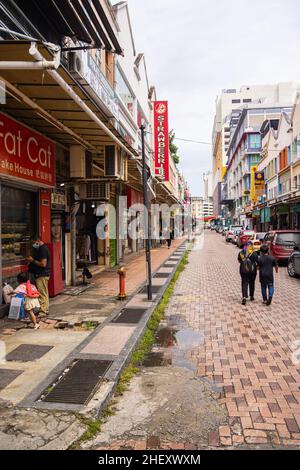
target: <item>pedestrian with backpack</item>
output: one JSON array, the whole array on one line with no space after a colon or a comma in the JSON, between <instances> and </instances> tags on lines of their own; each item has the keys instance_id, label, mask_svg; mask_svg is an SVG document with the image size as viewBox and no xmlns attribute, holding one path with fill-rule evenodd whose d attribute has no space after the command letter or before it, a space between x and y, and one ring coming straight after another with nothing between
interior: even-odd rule
<instances>
[{"instance_id":1,"label":"pedestrian with backpack","mask_svg":"<svg viewBox=\"0 0 300 470\"><path fill-rule=\"evenodd\" d=\"M257 269L258 257L257 253L253 249L252 243L244 245L238 256L238 260L240 264L240 270L242 289L242 305L246 305L246 303L248 296L248 289L250 294L250 301L254 301L255 285L256 278L257 274Z\"/></svg>"},{"instance_id":2,"label":"pedestrian with backpack","mask_svg":"<svg viewBox=\"0 0 300 470\"><path fill-rule=\"evenodd\" d=\"M275 258L269 254L269 247L266 245L262 245L260 252L261 254L258 262L259 274L263 299L263 303L267 305L271 305L274 293L274 267L277 274L278 272L278 264Z\"/></svg>"}]
</instances>

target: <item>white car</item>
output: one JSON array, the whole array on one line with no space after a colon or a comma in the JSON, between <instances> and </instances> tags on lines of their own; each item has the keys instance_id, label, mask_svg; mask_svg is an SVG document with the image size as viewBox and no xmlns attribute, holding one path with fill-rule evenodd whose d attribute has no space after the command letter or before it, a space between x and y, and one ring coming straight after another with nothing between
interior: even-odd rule
<instances>
[{"instance_id":1,"label":"white car","mask_svg":"<svg viewBox=\"0 0 300 470\"><path fill-rule=\"evenodd\" d=\"M238 229L239 231L243 229L243 225L231 225L226 233L225 238L226 242L233 242L235 238L236 232Z\"/></svg>"}]
</instances>

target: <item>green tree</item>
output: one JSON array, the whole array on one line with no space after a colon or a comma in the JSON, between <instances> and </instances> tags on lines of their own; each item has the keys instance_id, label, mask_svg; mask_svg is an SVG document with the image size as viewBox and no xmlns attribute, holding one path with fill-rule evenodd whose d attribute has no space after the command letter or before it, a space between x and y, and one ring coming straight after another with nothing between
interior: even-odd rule
<instances>
[{"instance_id":1,"label":"green tree","mask_svg":"<svg viewBox=\"0 0 300 470\"><path fill-rule=\"evenodd\" d=\"M175 144L174 142L175 138L175 134L174 130L171 130L169 133L169 146L171 154L176 165L178 165L180 161L180 157L178 154L178 148Z\"/></svg>"}]
</instances>

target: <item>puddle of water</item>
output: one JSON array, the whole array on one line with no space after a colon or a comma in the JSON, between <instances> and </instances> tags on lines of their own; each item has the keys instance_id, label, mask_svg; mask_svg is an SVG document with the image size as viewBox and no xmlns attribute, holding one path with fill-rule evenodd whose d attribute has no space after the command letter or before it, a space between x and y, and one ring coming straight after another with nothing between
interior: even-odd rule
<instances>
[{"instance_id":1,"label":"puddle of water","mask_svg":"<svg viewBox=\"0 0 300 470\"><path fill-rule=\"evenodd\" d=\"M177 331L173 329L168 327L164 327L164 328L159 329L156 336L156 345L167 348L172 346L175 344L176 340L175 336Z\"/></svg>"},{"instance_id":2,"label":"puddle of water","mask_svg":"<svg viewBox=\"0 0 300 470\"><path fill-rule=\"evenodd\" d=\"M178 331L175 335L176 343L179 350L186 351L187 351L191 350L203 344L204 340L204 338L203 334L192 329L186 329Z\"/></svg>"},{"instance_id":3,"label":"puddle of water","mask_svg":"<svg viewBox=\"0 0 300 470\"><path fill-rule=\"evenodd\" d=\"M184 368L195 372L197 368L196 364L192 359L190 352L204 343L204 335L189 328L178 330L169 326L164 326L158 330L156 337L156 345L143 363L143 367L159 367L172 365L175 367Z\"/></svg>"},{"instance_id":4,"label":"puddle of water","mask_svg":"<svg viewBox=\"0 0 300 470\"><path fill-rule=\"evenodd\" d=\"M193 350L204 344L204 333L195 331L191 328L189 328L182 315L174 314L166 318L156 335L156 343L152 350L143 363L143 367L164 367L171 366L188 370L194 373L197 371L197 363L192 354ZM212 380L206 378L202 378L220 398L224 393L224 389ZM203 303L199 307L203 307Z\"/></svg>"},{"instance_id":5,"label":"puddle of water","mask_svg":"<svg viewBox=\"0 0 300 470\"><path fill-rule=\"evenodd\" d=\"M176 345L172 349L172 365L176 367L183 368L190 370L195 373L197 367L196 363L193 362L189 352L196 348L203 344L204 340L204 336L200 333L192 329L186 329L178 331L175 335Z\"/></svg>"}]
</instances>

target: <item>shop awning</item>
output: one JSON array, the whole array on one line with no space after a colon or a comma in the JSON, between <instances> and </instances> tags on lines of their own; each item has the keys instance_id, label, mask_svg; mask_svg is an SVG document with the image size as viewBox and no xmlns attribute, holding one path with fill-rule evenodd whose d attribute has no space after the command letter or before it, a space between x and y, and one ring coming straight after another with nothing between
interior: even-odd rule
<instances>
[{"instance_id":1,"label":"shop awning","mask_svg":"<svg viewBox=\"0 0 300 470\"><path fill-rule=\"evenodd\" d=\"M111 137L105 133L47 72L43 70L0 70L0 80L3 79L6 85L7 97L6 104L1 106L0 110L8 114L57 142L67 147L75 143L80 143L93 153L94 157L101 165L103 161L104 146L114 144ZM58 72L61 77L86 104L126 148L130 154L135 156L139 155L118 132L113 125L109 117L105 115L99 106L91 97L80 83L75 80L64 66L60 66ZM8 43L0 41L0 53L1 61L28 61L33 59L29 54L29 44L20 41ZM39 50L47 60L52 60L52 57L44 45L39 44ZM136 166L135 160L132 164Z\"/></svg>"},{"instance_id":2,"label":"shop awning","mask_svg":"<svg viewBox=\"0 0 300 470\"><path fill-rule=\"evenodd\" d=\"M115 33L101 5L99 0L25 0L6 0L4 3L0 1L1 15L4 24L9 30L12 23L10 19L14 18L13 25L22 24L31 35L39 39L60 44L61 40L64 36L74 38L87 44L92 44L99 48L104 47L108 50L112 50L121 55L123 52ZM20 27L14 26L13 30L23 34L25 30ZM13 35L8 34L8 37L13 37Z\"/></svg>"}]
</instances>

